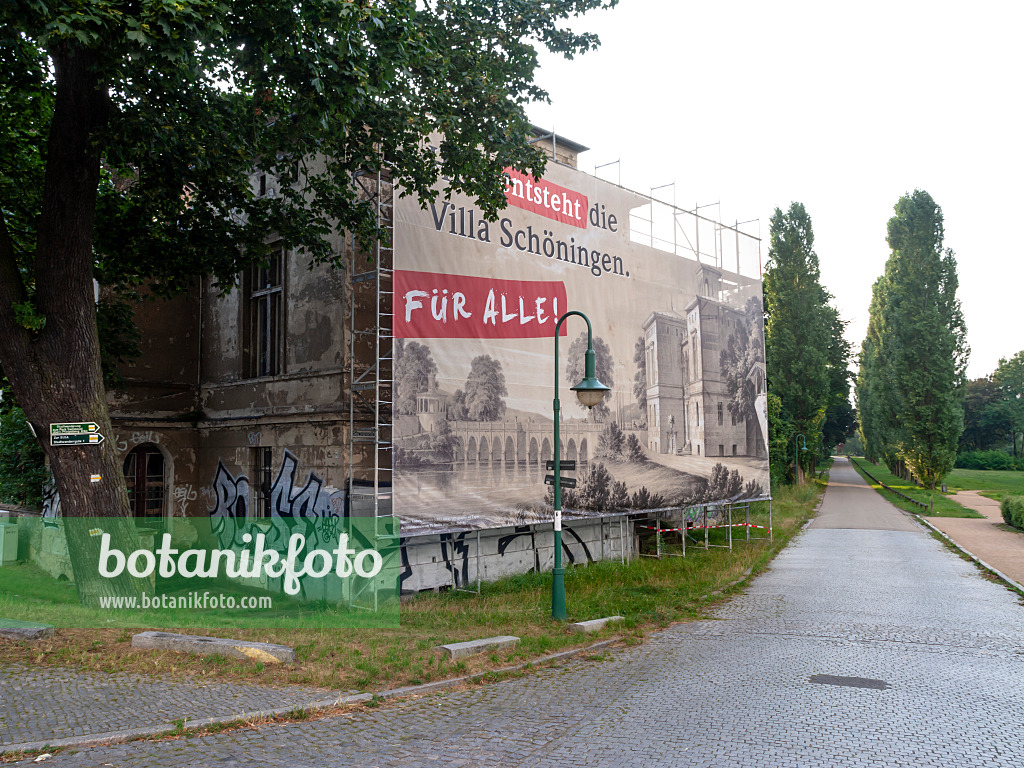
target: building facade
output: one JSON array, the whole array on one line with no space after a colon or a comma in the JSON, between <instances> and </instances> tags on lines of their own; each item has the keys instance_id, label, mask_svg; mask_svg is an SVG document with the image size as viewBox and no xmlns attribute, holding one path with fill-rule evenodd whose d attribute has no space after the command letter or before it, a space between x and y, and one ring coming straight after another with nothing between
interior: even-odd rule
<instances>
[{"instance_id":1,"label":"building facade","mask_svg":"<svg viewBox=\"0 0 1024 768\"><path fill-rule=\"evenodd\" d=\"M723 346L747 319L744 308L729 304L723 290L721 270L706 264L696 266L699 293L685 308L684 313L653 312L644 325L647 377L648 447L652 452L711 457L766 457L766 419L745 417L730 411L729 402L731 398L721 365ZM755 407L759 414L765 409L766 385L763 357L751 367L747 375L755 394Z\"/></svg>"}]
</instances>

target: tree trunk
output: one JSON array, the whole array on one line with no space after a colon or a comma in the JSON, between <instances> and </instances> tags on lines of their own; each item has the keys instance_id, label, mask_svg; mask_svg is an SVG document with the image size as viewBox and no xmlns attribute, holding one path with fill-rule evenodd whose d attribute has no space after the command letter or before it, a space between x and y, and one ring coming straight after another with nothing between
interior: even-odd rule
<instances>
[{"instance_id":1,"label":"tree trunk","mask_svg":"<svg viewBox=\"0 0 1024 768\"><path fill-rule=\"evenodd\" d=\"M34 262L34 296L30 296L17 265L4 221L0 220L0 360L18 401L48 456L64 517L129 517L126 486L115 447L101 371L93 283L93 225L101 158L94 138L107 123L107 89L99 82L91 53L63 40L50 51L56 84L55 108L47 147L46 167ZM73 532L68 546L81 598L92 603L97 595L128 588L100 578L96 571L99 540L83 541ZM49 424L56 422L96 422L105 440L98 445L50 447ZM110 526L115 545L127 552L138 548L128 522ZM35 330L28 330L15 315L15 305L33 306L46 324Z\"/></svg>"}]
</instances>

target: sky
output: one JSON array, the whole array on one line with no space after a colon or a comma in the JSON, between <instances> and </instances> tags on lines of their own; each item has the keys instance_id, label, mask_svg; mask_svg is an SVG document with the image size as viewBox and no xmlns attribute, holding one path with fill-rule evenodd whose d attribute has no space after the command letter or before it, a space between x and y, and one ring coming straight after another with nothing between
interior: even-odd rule
<instances>
[{"instance_id":1,"label":"sky","mask_svg":"<svg viewBox=\"0 0 1024 768\"><path fill-rule=\"evenodd\" d=\"M957 254L960 292L972 352L967 372L970 379L990 374L1001 359L1024 349L1020 307L1024 299L1024 264L1020 224L1024 199L1024 101L1022 97L1024 4L1005 2L960 3L908 0L850 3L726 0L696 3L673 0L622 0L616 9L586 15L572 26L599 34L601 49L570 60L544 53L536 81L550 93L551 104L533 104L526 110L534 123L591 148L579 158L579 168L594 174L595 166L619 160L597 174L641 193L672 182L679 207L716 204L700 212L728 223L759 219L740 228L762 236L762 256L768 258L769 220L775 208L802 201L811 217L824 287L833 294L856 354L865 334L872 288L890 253L884 237L897 199L919 188L931 193L945 216L945 244ZM671 200L671 186L654 194Z\"/></svg>"}]
</instances>

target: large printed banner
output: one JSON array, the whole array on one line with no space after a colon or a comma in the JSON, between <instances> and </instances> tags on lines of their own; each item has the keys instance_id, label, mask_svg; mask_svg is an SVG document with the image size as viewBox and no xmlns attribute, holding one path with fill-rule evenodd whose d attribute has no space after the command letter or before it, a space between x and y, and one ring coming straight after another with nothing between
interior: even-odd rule
<instances>
[{"instance_id":1,"label":"large printed banner","mask_svg":"<svg viewBox=\"0 0 1024 768\"><path fill-rule=\"evenodd\" d=\"M412 197L396 204L394 267L395 398L394 510L404 535L550 521L552 510L545 463L553 457L554 329L559 318L571 309L586 313L593 325L598 378L613 390L592 412L577 404L569 388L582 379L587 325L575 316L562 324L558 365L562 405L561 456L576 463L577 486L562 493L566 518L765 497L768 491L767 429L761 277L756 240L575 170L552 163L541 181L510 170L506 193L509 206L492 223L466 198L441 199L422 208Z\"/></svg>"}]
</instances>

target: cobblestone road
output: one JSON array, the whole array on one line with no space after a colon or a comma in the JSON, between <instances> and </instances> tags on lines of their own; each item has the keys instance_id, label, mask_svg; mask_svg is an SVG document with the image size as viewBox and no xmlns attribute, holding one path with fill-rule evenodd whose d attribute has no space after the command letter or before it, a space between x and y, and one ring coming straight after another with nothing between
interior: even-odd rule
<instances>
[{"instance_id":1,"label":"cobblestone road","mask_svg":"<svg viewBox=\"0 0 1024 768\"><path fill-rule=\"evenodd\" d=\"M0 667L0 751L13 744L98 734L162 723L173 725L174 721L185 716L192 720L286 707L296 707L331 697L333 692L296 686L269 688L265 686L184 680L162 680L157 677L123 673L107 674L48 667Z\"/></svg>"},{"instance_id":2,"label":"cobblestone road","mask_svg":"<svg viewBox=\"0 0 1024 768\"><path fill-rule=\"evenodd\" d=\"M55 756L46 765L69 766L438 766L710 766L735 767L956 766L1024 766L1024 610L1011 592L982 578L974 566L953 555L891 507L881 512L874 507L877 497L845 463L839 463L819 521L800 535L747 591L719 610L716 620L681 625L655 635L641 647L608 652L603 660L573 662L517 680L317 721L154 743L132 743Z\"/></svg>"}]
</instances>

